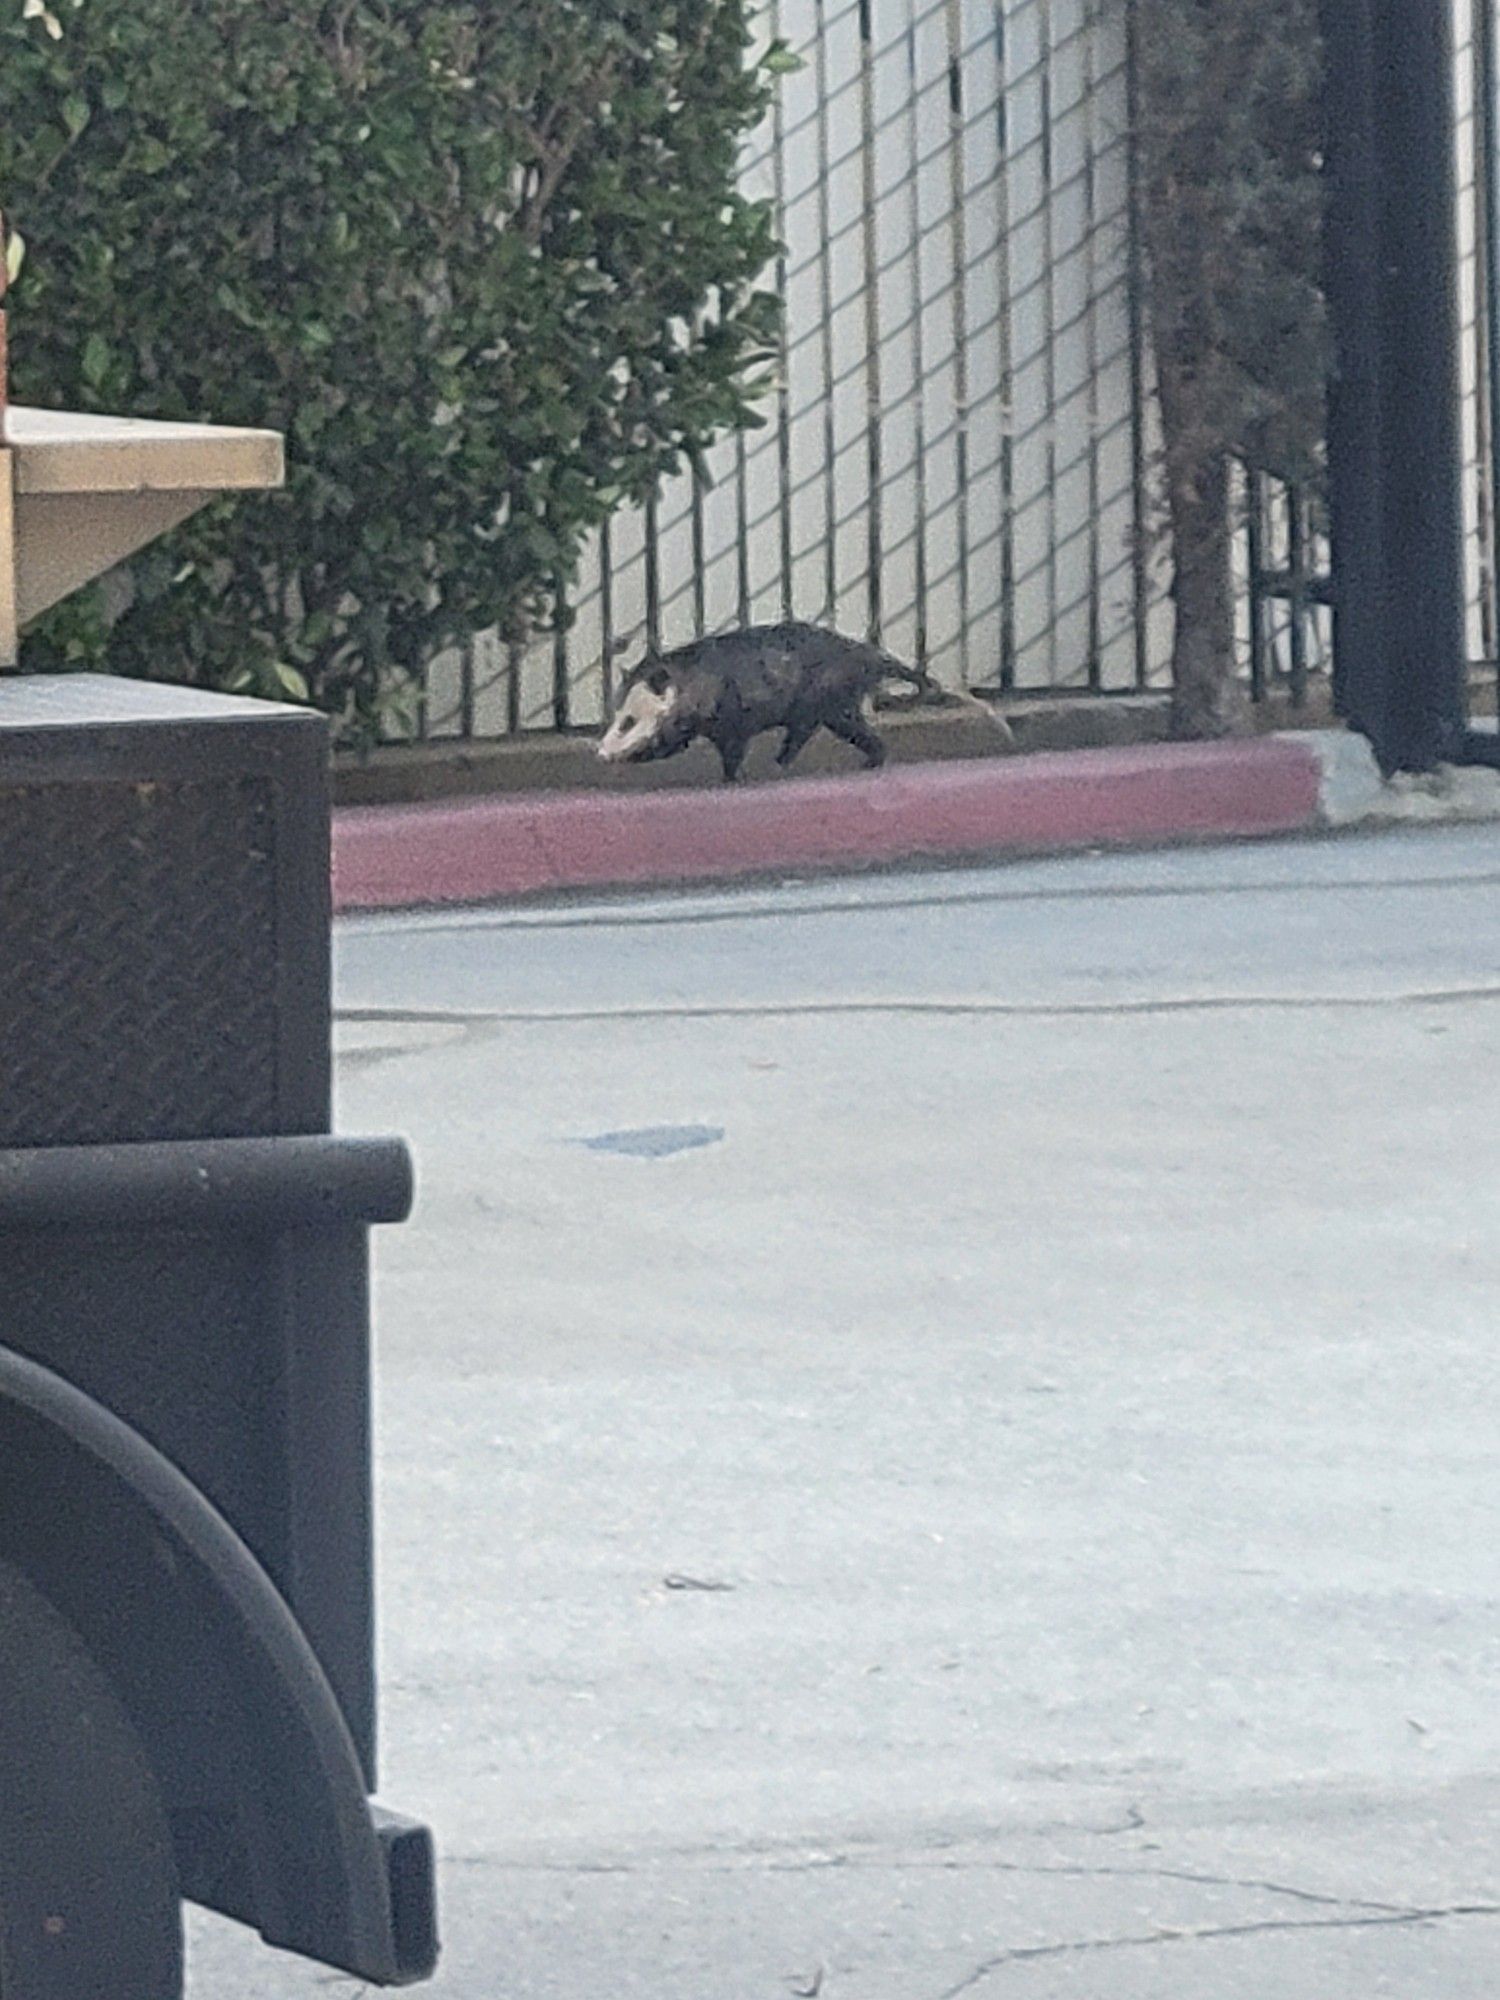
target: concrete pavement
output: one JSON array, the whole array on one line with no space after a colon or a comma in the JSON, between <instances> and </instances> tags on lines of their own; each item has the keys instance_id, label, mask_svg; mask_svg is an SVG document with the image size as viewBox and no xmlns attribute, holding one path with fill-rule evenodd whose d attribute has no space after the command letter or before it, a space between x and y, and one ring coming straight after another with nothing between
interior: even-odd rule
<instances>
[{"instance_id":1,"label":"concrete pavement","mask_svg":"<svg viewBox=\"0 0 1500 2000\"><path fill-rule=\"evenodd\" d=\"M342 1130L406 1132L419 1162L417 1218L376 1243L385 1793L435 1824L443 1852L444 2000L758 2000L817 1993L829 2000L1489 1999L1500 1960L1500 1481L1494 1443L1500 1159L1500 833L1452 830L772 887L747 893L350 922L339 936ZM206 1922L194 1924L193 1996L255 2000L356 1990Z\"/></svg>"}]
</instances>

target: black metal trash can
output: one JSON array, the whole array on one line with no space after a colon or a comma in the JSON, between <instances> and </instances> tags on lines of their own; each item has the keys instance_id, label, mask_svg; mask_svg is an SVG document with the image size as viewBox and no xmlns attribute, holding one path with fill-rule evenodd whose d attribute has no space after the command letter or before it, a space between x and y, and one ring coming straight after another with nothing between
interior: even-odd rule
<instances>
[{"instance_id":1,"label":"black metal trash can","mask_svg":"<svg viewBox=\"0 0 1500 2000\"><path fill-rule=\"evenodd\" d=\"M207 1674L231 1681L236 1650L279 1649L302 1722L333 1744L319 1815L336 1793L350 1855L340 1877L312 1895L302 1864L279 1883L223 1761L232 1686L204 1705L181 1687L175 1715L158 1694L181 1678L160 1654L172 1621L117 1602L113 1641L101 1632L96 1605L113 1591L88 1542L114 1531L67 1508L28 1522L23 1482L0 1529L0 1555L116 1656L113 1667L160 1776L184 1893L257 1924L269 1936L383 1982L423 1976L433 1957L430 1845L423 1830L365 1808L375 1780L367 1262L367 1227L404 1218L410 1203L410 1166L400 1142L330 1137L329 877L326 725L308 712L172 687L84 676L7 681L0 696L0 1344L55 1377L56 1426L90 1465L124 1453L107 1478L137 1477L167 1525L141 1531L142 1549L177 1535L206 1571L171 1616L213 1624L193 1591L255 1601L245 1628L227 1622ZM236 1768L261 1780L263 1712L247 1715ZM127 1428L92 1440L72 1391ZM185 1519L200 1505L231 1531L223 1543ZM15 1421L44 1458L35 1408ZM374 1866L382 1878L372 1889L342 1879ZM299 1630L294 1642L278 1629L284 1609ZM82 1594L75 1578L94 1569L97 1588Z\"/></svg>"}]
</instances>

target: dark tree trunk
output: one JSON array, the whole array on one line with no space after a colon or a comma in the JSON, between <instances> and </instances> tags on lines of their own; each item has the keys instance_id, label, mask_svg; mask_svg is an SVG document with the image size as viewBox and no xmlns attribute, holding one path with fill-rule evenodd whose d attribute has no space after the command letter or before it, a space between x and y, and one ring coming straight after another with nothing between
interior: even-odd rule
<instances>
[{"instance_id":1,"label":"dark tree trunk","mask_svg":"<svg viewBox=\"0 0 1500 2000\"><path fill-rule=\"evenodd\" d=\"M1172 734L1180 738L1218 738L1241 732L1248 724L1248 703L1238 676L1235 657L1229 467L1223 454L1197 454L1190 442L1197 428L1191 416L1192 383L1167 366L1158 371L1166 436L1166 476L1174 578L1175 635L1173 657Z\"/></svg>"},{"instance_id":2,"label":"dark tree trunk","mask_svg":"<svg viewBox=\"0 0 1500 2000\"><path fill-rule=\"evenodd\" d=\"M1249 725L1249 703L1236 671L1229 462L1212 399L1213 350L1203 323L1206 281L1182 255L1181 233L1202 226L1188 203L1180 211L1152 218L1161 230L1180 232L1173 257L1158 266L1155 306L1156 375L1164 439L1164 472L1173 569L1175 624L1171 728L1175 738L1218 739L1245 731Z\"/></svg>"}]
</instances>

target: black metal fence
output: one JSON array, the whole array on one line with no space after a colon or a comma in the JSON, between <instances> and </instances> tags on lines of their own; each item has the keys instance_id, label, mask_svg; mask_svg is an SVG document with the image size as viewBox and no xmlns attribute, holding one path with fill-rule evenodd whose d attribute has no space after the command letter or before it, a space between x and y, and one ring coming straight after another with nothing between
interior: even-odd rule
<instances>
[{"instance_id":1,"label":"black metal fence","mask_svg":"<svg viewBox=\"0 0 1500 2000\"><path fill-rule=\"evenodd\" d=\"M1131 9L1117 0L763 0L763 32L786 39L803 60L744 162L746 187L773 202L786 252L776 272L787 314L778 390L764 430L720 443L702 479L684 473L644 508L619 512L587 552L563 629L520 647L487 633L431 663L418 729L426 737L487 737L598 724L609 711L619 666L641 650L768 618L801 616L874 637L951 684L1008 694L1125 693L1168 685L1172 638L1169 551L1160 540L1155 470L1160 438L1143 310L1132 149ZM1454 0L1467 645L1476 674L1492 673L1500 624L1495 547L1500 370L1490 332L1496 321L1497 0ZM1313 496L1243 469L1236 483L1240 663L1252 695L1303 704L1331 666L1327 537Z\"/></svg>"}]
</instances>

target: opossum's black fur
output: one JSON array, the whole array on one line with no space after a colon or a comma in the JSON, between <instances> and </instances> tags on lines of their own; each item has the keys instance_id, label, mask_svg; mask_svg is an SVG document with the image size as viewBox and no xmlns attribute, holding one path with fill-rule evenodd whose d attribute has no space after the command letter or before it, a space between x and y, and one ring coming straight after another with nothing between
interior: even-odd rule
<instances>
[{"instance_id":1,"label":"opossum's black fur","mask_svg":"<svg viewBox=\"0 0 1500 2000\"><path fill-rule=\"evenodd\" d=\"M910 666L877 647L802 621L745 628L703 639L665 653L647 655L627 677L622 693L644 679L656 694L674 687L678 700L671 718L632 761L648 761L675 756L700 736L715 745L726 782L737 778L751 740L765 730L780 729L786 733L776 761L785 770L821 726L861 752L869 769L885 762L886 747L865 716L863 703L883 681L898 680L934 697L949 698L926 671Z\"/></svg>"}]
</instances>

